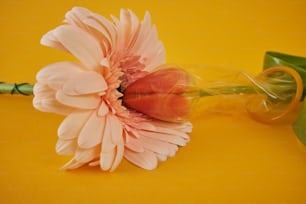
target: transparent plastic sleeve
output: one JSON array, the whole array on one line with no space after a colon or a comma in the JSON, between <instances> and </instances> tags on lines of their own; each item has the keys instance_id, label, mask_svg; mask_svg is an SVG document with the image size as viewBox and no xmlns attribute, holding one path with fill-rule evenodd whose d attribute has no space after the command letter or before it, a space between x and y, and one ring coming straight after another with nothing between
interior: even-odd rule
<instances>
[{"instance_id":1,"label":"transparent plastic sleeve","mask_svg":"<svg viewBox=\"0 0 306 204\"><path fill-rule=\"evenodd\" d=\"M267 123L287 120L289 116L299 105L303 91L303 83L298 73L292 69L285 67L273 67L265 70L257 76L252 76L245 72L220 72L216 74L217 70L211 70L218 77L214 79L207 72L203 78L190 73L175 65L170 65L158 69L130 85L125 92L123 100L124 104L129 107L157 119L169 121L182 121L191 114L192 106L196 106L196 101L211 97L219 97L218 106L214 105L209 108L213 109L223 104L232 104L227 100L233 100L233 98L237 101L240 108L248 112L253 119ZM223 109L218 109L219 113Z\"/></svg>"}]
</instances>

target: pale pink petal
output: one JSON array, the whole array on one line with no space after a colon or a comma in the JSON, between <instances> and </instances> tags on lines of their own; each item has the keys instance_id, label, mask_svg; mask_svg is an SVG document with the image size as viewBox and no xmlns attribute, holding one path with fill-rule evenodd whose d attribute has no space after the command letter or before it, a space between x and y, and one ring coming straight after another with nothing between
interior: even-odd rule
<instances>
[{"instance_id":1,"label":"pale pink petal","mask_svg":"<svg viewBox=\"0 0 306 204\"><path fill-rule=\"evenodd\" d=\"M37 109L44 112L49 112L65 115L69 114L76 109L69 107L68 107L58 102L55 98L55 92L50 88L47 85L38 83L34 85L34 93L33 106Z\"/></svg>"},{"instance_id":2,"label":"pale pink petal","mask_svg":"<svg viewBox=\"0 0 306 204\"><path fill-rule=\"evenodd\" d=\"M41 100L36 97L33 100L33 105L36 109L41 111L43 112L47 112L54 113L62 115L67 115L74 111L74 109L70 107L68 107L58 102L57 100L53 99L43 99Z\"/></svg>"},{"instance_id":3,"label":"pale pink petal","mask_svg":"<svg viewBox=\"0 0 306 204\"><path fill-rule=\"evenodd\" d=\"M124 149L123 140L122 143L118 145L117 144L116 151L116 155L111 168L110 170L111 172L115 170L119 165L122 160L124 153Z\"/></svg>"},{"instance_id":4,"label":"pale pink petal","mask_svg":"<svg viewBox=\"0 0 306 204\"><path fill-rule=\"evenodd\" d=\"M179 135L171 134L156 132L143 131L139 131L139 135L140 134L143 136L155 139L156 140L158 140L171 143L182 146L185 146L188 141L189 143L189 139L185 138L186 137L182 137Z\"/></svg>"},{"instance_id":5,"label":"pale pink petal","mask_svg":"<svg viewBox=\"0 0 306 204\"><path fill-rule=\"evenodd\" d=\"M65 94L70 95L75 95L88 94L99 93L105 91L107 88L107 84L103 77L99 74L93 71L91 71L87 72L79 73L69 78L64 84L62 89Z\"/></svg>"},{"instance_id":6,"label":"pale pink petal","mask_svg":"<svg viewBox=\"0 0 306 204\"><path fill-rule=\"evenodd\" d=\"M122 143L123 139L122 141L123 135L122 137L123 132L122 125L118 118L112 115L109 115L108 119L109 121L109 123L111 127L111 135L112 143L114 144L118 144Z\"/></svg>"},{"instance_id":7,"label":"pale pink petal","mask_svg":"<svg viewBox=\"0 0 306 204\"><path fill-rule=\"evenodd\" d=\"M168 155L170 154L170 151L168 147L168 143L166 142L165 142L151 138L147 137L141 137L137 139L142 143L142 144L144 148L153 152L161 154Z\"/></svg>"},{"instance_id":8,"label":"pale pink petal","mask_svg":"<svg viewBox=\"0 0 306 204\"><path fill-rule=\"evenodd\" d=\"M104 17L100 15L96 14L92 14L92 16L95 20L99 22L99 24L103 26L108 33L109 37L110 36L112 44L113 47L117 40L117 29L112 22L107 19Z\"/></svg>"},{"instance_id":9,"label":"pale pink petal","mask_svg":"<svg viewBox=\"0 0 306 204\"><path fill-rule=\"evenodd\" d=\"M116 128L116 127L113 127L112 120L112 116L108 115L106 117L106 123L103 134L102 143L102 152L108 152L114 149L116 145L117 144L112 141L112 137L115 137L111 134L115 134L116 133L112 131ZM121 131L122 132L122 126L117 127L119 129L121 128ZM122 137L122 133L121 134L121 138Z\"/></svg>"},{"instance_id":10,"label":"pale pink petal","mask_svg":"<svg viewBox=\"0 0 306 204\"><path fill-rule=\"evenodd\" d=\"M46 46L54 48L68 52L68 50L58 41L54 35L53 29L52 31L50 31L43 36L40 41L41 44Z\"/></svg>"},{"instance_id":11,"label":"pale pink petal","mask_svg":"<svg viewBox=\"0 0 306 204\"><path fill-rule=\"evenodd\" d=\"M83 21L89 27L97 31L98 32L100 37L102 37L101 41L100 42L104 41L107 43L108 47L109 48L110 48L113 42L112 43L112 38L111 33L115 34L115 28L113 24L109 21L103 17L98 19L97 18L96 16L91 17L93 18L89 18ZM102 20L99 20L100 19Z\"/></svg>"},{"instance_id":12,"label":"pale pink petal","mask_svg":"<svg viewBox=\"0 0 306 204\"><path fill-rule=\"evenodd\" d=\"M64 82L72 76L78 73L82 72L82 67L80 64L72 62L61 62L57 63L51 64L44 68L39 72L38 73L36 77L38 81L38 82L46 84L51 88L55 90L61 89L62 86Z\"/></svg>"},{"instance_id":13,"label":"pale pink petal","mask_svg":"<svg viewBox=\"0 0 306 204\"><path fill-rule=\"evenodd\" d=\"M59 139L56 144L56 152L60 155L70 155L74 154L77 148L77 141L75 139L69 140L65 140Z\"/></svg>"},{"instance_id":14,"label":"pale pink petal","mask_svg":"<svg viewBox=\"0 0 306 204\"><path fill-rule=\"evenodd\" d=\"M147 64L145 70L149 71L165 63L165 53L164 48L162 42L158 40L157 35L156 27L154 25L150 30L149 34L146 37L139 48L136 53L142 56L144 60L143 63ZM150 48L150 49L147 48L151 47ZM146 46L143 45L148 45Z\"/></svg>"},{"instance_id":15,"label":"pale pink petal","mask_svg":"<svg viewBox=\"0 0 306 204\"><path fill-rule=\"evenodd\" d=\"M177 130L174 128L169 127L155 126L156 128L154 132L164 133L167 134L172 135L176 135L186 139L189 140L189 137L187 133L186 135L186 131L178 130ZM189 131L189 128L188 129Z\"/></svg>"},{"instance_id":16,"label":"pale pink petal","mask_svg":"<svg viewBox=\"0 0 306 204\"><path fill-rule=\"evenodd\" d=\"M175 156L175 155L178 150L178 146L173 144L168 143L168 147L169 151L170 151L168 156L171 157Z\"/></svg>"},{"instance_id":17,"label":"pale pink petal","mask_svg":"<svg viewBox=\"0 0 306 204\"><path fill-rule=\"evenodd\" d=\"M81 28L86 29L86 27L83 22L86 19L91 16L91 12L87 9L82 7L73 7L71 10L66 13L65 18L65 22L70 24L75 25Z\"/></svg>"},{"instance_id":18,"label":"pale pink petal","mask_svg":"<svg viewBox=\"0 0 306 204\"><path fill-rule=\"evenodd\" d=\"M98 95L93 95L95 94L90 95L72 96L66 94L61 90L60 90L56 92L56 100L65 105L77 108L84 109L93 109L97 108L99 104L101 99L100 98Z\"/></svg>"},{"instance_id":19,"label":"pale pink petal","mask_svg":"<svg viewBox=\"0 0 306 204\"><path fill-rule=\"evenodd\" d=\"M37 83L34 85L33 92L34 96L38 99L48 99L46 98L54 99L55 97L55 91L48 86L47 84L41 83Z\"/></svg>"},{"instance_id":20,"label":"pale pink petal","mask_svg":"<svg viewBox=\"0 0 306 204\"><path fill-rule=\"evenodd\" d=\"M116 47L117 52L126 51L122 49L124 47L126 50L128 47L128 43L131 33L132 26L129 12L123 9L121 9L120 12L120 16L119 25L117 25L118 29L118 41Z\"/></svg>"},{"instance_id":21,"label":"pale pink petal","mask_svg":"<svg viewBox=\"0 0 306 204\"><path fill-rule=\"evenodd\" d=\"M81 130L86 123L93 111L77 111L68 115L63 121L59 127L57 132L60 139L65 140L67 140L75 138L78 136Z\"/></svg>"},{"instance_id":22,"label":"pale pink petal","mask_svg":"<svg viewBox=\"0 0 306 204\"><path fill-rule=\"evenodd\" d=\"M97 111L94 111L82 129L79 135L78 140L78 145L82 148L90 148L97 145L101 143L102 139L103 130L105 129L106 121L105 117L99 117L96 112Z\"/></svg>"},{"instance_id":23,"label":"pale pink petal","mask_svg":"<svg viewBox=\"0 0 306 204\"><path fill-rule=\"evenodd\" d=\"M74 159L72 159L64 165L61 169L62 170L71 170L76 169L84 165L85 164L87 163L77 161Z\"/></svg>"},{"instance_id":24,"label":"pale pink petal","mask_svg":"<svg viewBox=\"0 0 306 204\"><path fill-rule=\"evenodd\" d=\"M131 51L132 52L138 54L138 55L143 53L139 53L139 51L138 51L142 45L143 41L144 42L150 31L151 25L151 20L150 13L148 12L146 12L143 21L141 23L140 30L135 42Z\"/></svg>"},{"instance_id":25,"label":"pale pink petal","mask_svg":"<svg viewBox=\"0 0 306 204\"><path fill-rule=\"evenodd\" d=\"M75 26L69 25L58 26L54 31L54 34L56 38L67 50L81 61L88 69L99 70L100 70L100 66L99 62L100 62L102 58L104 58L102 50L97 40L85 31Z\"/></svg>"},{"instance_id":26,"label":"pale pink petal","mask_svg":"<svg viewBox=\"0 0 306 204\"><path fill-rule=\"evenodd\" d=\"M147 130L154 131L156 130L156 126L152 124L152 122L150 121L148 122L139 122L136 124L136 128L138 129Z\"/></svg>"},{"instance_id":27,"label":"pale pink petal","mask_svg":"<svg viewBox=\"0 0 306 204\"><path fill-rule=\"evenodd\" d=\"M171 124L159 121L155 121L154 124L160 126L158 127L162 127L174 129L180 131L189 133L192 132L193 125L191 125L193 124L189 122L179 123L175 123Z\"/></svg>"},{"instance_id":28,"label":"pale pink petal","mask_svg":"<svg viewBox=\"0 0 306 204\"><path fill-rule=\"evenodd\" d=\"M79 27L87 32L94 37L100 43L100 47L101 47L103 51L103 55L105 56L110 53L108 52L110 51L112 42L111 41L111 37L108 31L107 32L108 27L95 18L93 13L86 9L81 7L74 7L72 10L66 13L66 17L65 22L76 26ZM109 21L108 24L112 25Z\"/></svg>"},{"instance_id":29,"label":"pale pink petal","mask_svg":"<svg viewBox=\"0 0 306 204\"><path fill-rule=\"evenodd\" d=\"M158 162L157 158L155 154L149 151L147 151L139 153L131 151L127 149L125 149L124 153L124 157L132 163L138 166L147 170L152 170L156 168L158 163Z\"/></svg>"},{"instance_id":30,"label":"pale pink petal","mask_svg":"<svg viewBox=\"0 0 306 204\"><path fill-rule=\"evenodd\" d=\"M78 63L74 62L59 62L51 64L50 64L46 66L39 71L36 76L37 81L41 82L42 83L46 82L52 76L59 74L60 71L62 73L67 76L65 77L67 78L71 76L71 74L82 72L84 69L82 65Z\"/></svg>"},{"instance_id":31,"label":"pale pink petal","mask_svg":"<svg viewBox=\"0 0 306 204\"><path fill-rule=\"evenodd\" d=\"M126 140L125 147L130 149L131 150L135 152L144 152L144 148L142 144L139 140L134 138L130 136L126 136L127 138Z\"/></svg>"},{"instance_id":32,"label":"pale pink petal","mask_svg":"<svg viewBox=\"0 0 306 204\"><path fill-rule=\"evenodd\" d=\"M81 28L90 34L97 39L100 43L100 45L103 50L104 55L109 54L110 54L111 49L112 45L116 42L117 32L115 27L114 24L104 17L94 13L84 8L80 7L74 7L72 10L66 13L66 17L65 22L77 26Z\"/></svg>"},{"instance_id":33,"label":"pale pink petal","mask_svg":"<svg viewBox=\"0 0 306 204\"><path fill-rule=\"evenodd\" d=\"M98 109L98 113L97 111L98 116L102 117L106 115L109 111L109 108L104 101L102 101Z\"/></svg>"},{"instance_id":34,"label":"pale pink petal","mask_svg":"<svg viewBox=\"0 0 306 204\"><path fill-rule=\"evenodd\" d=\"M130 30L130 35L128 41L128 45L127 43L128 47L127 47L130 51L131 49L134 45L136 40L139 33L140 28L140 24L138 18L131 10L127 10L128 15L129 13L131 32Z\"/></svg>"},{"instance_id":35,"label":"pale pink petal","mask_svg":"<svg viewBox=\"0 0 306 204\"><path fill-rule=\"evenodd\" d=\"M100 160L95 160L97 161L93 161L89 163L89 166L96 167L94 166L99 166L100 164Z\"/></svg>"},{"instance_id":36,"label":"pale pink petal","mask_svg":"<svg viewBox=\"0 0 306 204\"><path fill-rule=\"evenodd\" d=\"M141 23L141 25L137 36L132 45L132 50L131 48L130 53L132 53L137 56L141 56L142 57L142 61L140 61L146 65L145 70L151 70L165 63L165 53L164 48L162 42L158 40L158 37L157 32L155 26L151 26L151 20L149 12L146 12L144 19Z\"/></svg>"},{"instance_id":37,"label":"pale pink petal","mask_svg":"<svg viewBox=\"0 0 306 204\"><path fill-rule=\"evenodd\" d=\"M163 162L167 160L167 156L165 155L159 154L157 153L155 154L159 162Z\"/></svg>"},{"instance_id":38,"label":"pale pink petal","mask_svg":"<svg viewBox=\"0 0 306 204\"><path fill-rule=\"evenodd\" d=\"M88 28L91 28L91 32L93 35L97 40L99 42L104 54L104 56L108 56L106 55L110 54L111 44L112 46L111 38L103 25L99 24L95 19L85 19L84 22Z\"/></svg>"},{"instance_id":39,"label":"pale pink petal","mask_svg":"<svg viewBox=\"0 0 306 204\"><path fill-rule=\"evenodd\" d=\"M99 157L100 151L100 147L98 144L98 146L86 149L82 148L78 148L76 151L74 158L75 160L79 162L86 163L91 161Z\"/></svg>"},{"instance_id":40,"label":"pale pink petal","mask_svg":"<svg viewBox=\"0 0 306 204\"><path fill-rule=\"evenodd\" d=\"M122 134L123 134L122 126L119 120L114 116L109 114L107 116L105 129L103 134L102 143L102 149L100 157L100 165L101 169L106 170L112 170L116 168L119 163L119 162L122 158L123 154L123 138Z\"/></svg>"},{"instance_id":41,"label":"pale pink petal","mask_svg":"<svg viewBox=\"0 0 306 204\"><path fill-rule=\"evenodd\" d=\"M111 149L110 151L106 152L101 152L100 159L100 168L105 171L109 171L112 167L112 165L115 159L116 155L116 148Z\"/></svg>"}]
</instances>

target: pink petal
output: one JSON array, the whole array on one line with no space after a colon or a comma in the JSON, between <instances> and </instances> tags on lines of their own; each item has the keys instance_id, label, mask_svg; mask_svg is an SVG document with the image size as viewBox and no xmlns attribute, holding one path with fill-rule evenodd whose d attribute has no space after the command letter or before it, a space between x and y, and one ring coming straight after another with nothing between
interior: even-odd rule
<instances>
[{"instance_id":1,"label":"pink petal","mask_svg":"<svg viewBox=\"0 0 306 204\"><path fill-rule=\"evenodd\" d=\"M154 131L156 130L156 128L151 122L151 121L149 122L141 122L137 123L137 129L147 130Z\"/></svg>"},{"instance_id":2,"label":"pink petal","mask_svg":"<svg viewBox=\"0 0 306 204\"><path fill-rule=\"evenodd\" d=\"M162 162L167 160L167 156L165 155L159 154L157 153L155 154L158 160L158 161Z\"/></svg>"},{"instance_id":3,"label":"pink petal","mask_svg":"<svg viewBox=\"0 0 306 204\"><path fill-rule=\"evenodd\" d=\"M109 115L108 120L109 118L109 123L111 127L111 131L112 141L113 144L118 144L122 143L123 139L122 138L123 130L122 125L118 118L113 115Z\"/></svg>"},{"instance_id":4,"label":"pink petal","mask_svg":"<svg viewBox=\"0 0 306 204\"><path fill-rule=\"evenodd\" d=\"M82 7L73 7L72 10L68 11L65 16L65 22L69 23L70 24L75 25L82 28L86 28L86 27L83 22L86 18L90 17L91 13L92 12L87 9Z\"/></svg>"},{"instance_id":5,"label":"pink petal","mask_svg":"<svg viewBox=\"0 0 306 204\"><path fill-rule=\"evenodd\" d=\"M144 148L141 142L137 139L135 139L129 136L126 136L129 138L125 144L125 147L130 149L131 150L135 152L144 152Z\"/></svg>"},{"instance_id":6,"label":"pink petal","mask_svg":"<svg viewBox=\"0 0 306 204\"><path fill-rule=\"evenodd\" d=\"M62 87L64 93L69 95L73 95L90 94L102 92L106 90L107 88L107 84L103 77L99 74L95 72L91 71L89 72L83 72L75 75L71 77L64 83L63 88Z\"/></svg>"},{"instance_id":7,"label":"pink petal","mask_svg":"<svg viewBox=\"0 0 306 204\"><path fill-rule=\"evenodd\" d=\"M120 19L118 27L118 42L116 48L116 50L120 52L122 50L122 46L123 47L127 48L128 47L128 43L131 33L131 26L132 26L130 22L130 15L126 10L122 9L120 11Z\"/></svg>"},{"instance_id":8,"label":"pink petal","mask_svg":"<svg viewBox=\"0 0 306 204\"><path fill-rule=\"evenodd\" d=\"M35 97L33 101L33 106L37 109L43 112L47 112L54 113L62 115L67 115L73 112L74 110L73 108L69 107L66 106L58 102L57 100L53 99L45 99L38 101Z\"/></svg>"},{"instance_id":9,"label":"pink petal","mask_svg":"<svg viewBox=\"0 0 306 204\"><path fill-rule=\"evenodd\" d=\"M43 99L50 98L54 99L55 97L55 91L52 89L47 85L43 83L39 83L41 82L34 84L33 92L34 96L38 99Z\"/></svg>"},{"instance_id":10,"label":"pink petal","mask_svg":"<svg viewBox=\"0 0 306 204\"><path fill-rule=\"evenodd\" d=\"M73 139L71 140L65 140L59 139L56 144L56 152L60 155L70 155L74 154L77 148L77 141Z\"/></svg>"},{"instance_id":11,"label":"pink petal","mask_svg":"<svg viewBox=\"0 0 306 204\"><path fill-rule=\"evenodd\" d=\"M136 40L139 33L140 24L138 18L131 10L127 10L127 12L129 15L130 21L129 19L131 28L130 35L128 42L128 46L129 50L134 46Z\"/></svg>"},{"instance_id":12,"label":"pink petal","mask_svg":"<svg viewBox=\"0 0 306 204\"><path fill-rule=\"evenodd\" d=\"M74 159L72 159L64 165L61 169L62 170L71 170L76 169L84 165L85 164L87 163L77 161Z\"/></svg>"},{"instance_id":13,"label":"pink petal","mask_svg":"<svg viewBox=\"0 0 306 204\"><path fill-rule=\"evenodd\" d=\"M98 114L97 112L98 116L100 116L101 117L106 115L109 111L109 108L104 101L102 101L98 109Z\"/></svg>"},{"instance_id":14,"label":"pink petal","mask_svg":"<svg viewBox=\"0 0 306 204\"><path fill-rule=\"evenodd\" d=\"M139 134L141 134L143 136L151 138L158 140L167 142L182 146L185 146L189 139L182 137L178 135L172 134L167 134L158 132L140 131L139 130Z\"/></svg>"},{"instance_id":15,"label":"pink petal","mask_svg":"<svg viewBox=\"0 0 306 204\"><path fill-rule=\"evenodd\" d=\"M173 135L179 136L189 141L189 137L188 134L187 134L183 131L173 129L167 128L157 127L155 131L161 133L163 133Z\"/></svg>"},{"instance_id":16,"label":"pink petal","mask_svg":"<svg viewBox=\"0 0 306 204\"><path fill-rule=\"evenodd\" d=\"M141 142L144 148L153 152L166 155L170 154L170 152L168 148L168 144L169 143L165 142L151 138L147 137L140 137L138 140Z\"/></svg>"},{"instance_id":17,"label":"pink petal","mask_svg":"<svg viewBox=\"0 0 306 204\"><path fill-rule=\"evenodd\" d=\"M96 40L100 42L100 45L103 50L104 56L105 56L110 53L108 52L111 50L111 46L115 43L117 34L115 26L109 20L104 17L94 13L84 8L80 7L74 7L71 11L67 12L65 21L71 24L79 27L91 34L92 36L96 38Z\"/></svg>"},{"instance_id":18,"label":"pink petal","mask_svg":"<svg viewBox=\"0 0 306 204\"><path fill-rule=\"evenodd\" d=\"M155 26L151 26L151 20L150 15L147 11L144 18L144 19L141 23L140 29L134 44L130 52L136 55L142 56L143 62L145 64L146 64L145 70L149 71L165 63L165 53L164 48L162 42L158 40L158 37L157 32Z\"/></svg>"},{"instance_id":19,"label":"pink petal","mask_svg":"<svg viewBox=\"0 0 306 204\"><path fill-rule=\"evenodd\" d=\"M68 107L58 102L55 98L55 92L46 85L38 83L34 85L34 94L35 96L33 100L33 106L37 109L44 112L50 112L65 115L70 114L74 109L70 107Z\"/></svg>"},{"instance_id":20,"label":"pink petal","mask_svg":"<svg viewBox=\"0 0 306 204\"><path fill-rule=\"evenodd\" d=\"M143 45L146 41L150 33L151 27L151 23L150 16L148 12L146 12L144 19L141 23L139 27L139 29L136 36L135 37L134 42L131 46L130 53L134 53L132 54L136 56L141 56L141 62L145 64L146 65L147 63L148 57L146 53L142 52L139 51ZM158 63L160 63L159 61Z\"/></svg>"},{"instance_id":21,"label":"pink petal","mask_svg":"<svg viewBox=\"0 0 306 204\"><path fill-rule=\"evenodd\" d=\"M111 38L109 35L109 34L104 26L104 25L99 24L95 19L87 19L83 22L90 28L91 28L91 31L96 38L100 43L100 45L103 51L105 57L108 54L112 44L111 39Z\"/></svg>"},{"instance_id":22,"label":"pink petal","mask_svg":"<svg viewBox=\"0 0 306 204\"><path fill-rule=\"evenodd\" d=\"M145 40L145 39L150 31L151 25L151 20L150 13L148 12L146 12L143 21L141 23L140 30L136 40L131 51L137 54L143 54L138 52L140 51L138 51L142 45L142 44Z\"/></svg>"},{"instance_id":23,"label":"pink petal","mask_svg":"<svg viewBox=\"0 0 306 204\"><path fill-rule=\"evenodd\" d=\"M78 73L82 72L83 67L80 64L72 62L57 62L59 63L54 63L47 66L40 70L36 76L37 81L41 83L46 83L50 87L56 90L60 89L65 81L69 79L72 76Z\"/></svg>"},{"instance_id":24,"label":"pink petal","mask_svg":"<svg viewBox=\"0 0 306 204\"><path fill-rule=\"evenodd\" d=\"M86 163L91 161L99 157L100 151L100 146L96 146L96 147L86 149L80 148L77 149L75 154L74 158L76 161Z\"/></svg>"},{"instance_id":25,"label":"pink petal","mask_svg":"<svg viewBox=\"0 0 306 204\"><path fill-rule=\"evenodd\" d=\"M81 130L86 123L92 113L92 111L78 111L70 114L65 118L59 127L57 132L60 139L67 140L75 138L78 136Z\"/></svg>"},{"instance_id":26,"label":"pink petal","mask_svg":"<svg viewBox=\"0 0 306 204\"><path fill-rule=\"evenodd\" d=\"M111 115L107 115L105 130L104 131L102 141L102 149L100 157L100 165L101 169L106 170L114 170L119 164L122 158L123 154L123 138L122 134L123 134L122 126L118 119L115 116Z\"/></svg>"},{"instance_id":27,"label":"pink petal","mask_svg":"<svg viewBox=\"0 0 306 204\"><path fill-rule=\"evenodd\" d=\"M117 144L121 142L122 136L122 126L116 117L111 115L107 115L106 124L103 135L102 144L102 152L108 152L112 150L116 145Z\"/></svg>"},{"instance_id":28,"label":"pink petal","mask_svg":"<svg viewBox=\"0 0 306 204\"><path fill-rule=\"evenodd\" d=\"M93 167L101 165L100 164L100 160L95 160L97 161L93 161L89 163L89 166L93 166Z\"/></svg>"},{"instance_id":29,"label":"pink petal","mask_svg":"<svg viewBox=\"0 0 306 204\"><path fill-rule=\"evenodd\" d=\"M152 123L151 124L155 126L160 128L160 130L166 129L170 130L172 129L177 131L189 133L192 132L192 123L188 122L178 123L172 123L166 122L155 120L150 122Z\"/></svg>"},{"instance_id":30,"label":"pink petal","mask_svg":"<svg viewBox=\"0 0 306 204\"><path fill-rule=\"evenodd\" d=\"M101 152L100 159L100 166L102 170L107 171L111 169L116 156L116 148L113 148L113 149L107 152Z\"/></svg>"},{"instance_id":31,"label":"pink petal","mask_svg":"<svg viewBox=\"0 0 306 204\"><path fill-rule=\"evenodd\" d=\"M98 95L90 95L76 96L72 96L66 95L62 90L58 90L56 94L56 99L61 103L65 105L77 108L84 109L96 109L99 104L101 99L100 98Z\"/></svg>"},{"instance_id":32,"label":"pink petal","mask_svg":"<svg viewBox=\"0 0 306 204\"><path fill-rule=\"evenodd\" d=\"M78 140L78 145L82 148L90 148L97 145L101 143L102 139L103 130L104 130L106 124L105 123L105 117L98 117L96 111L94 111L82 129L79 135Z\"/></svg>"},{"instance_id":33,"label":"pink petal","mask_svg":"<svg viewBox=\"0 0 306 204\"><path fill-rule=\"evenodd\" d=\"M111 172L115 170L119 165L122 160L124 153L124 149L123 140L122 143L118 145L117 144L116 151L116 155L111 168L110 170Z\"/></svg>"},{"instance_id":34,"label":"pink petal","mask_svg":"<svg viewBox=\"0 0 306 204\"><path fill-rule=\"evenodd\" d=\"M100 15L96 14L92 14L92 16L95 20L99 22L99 24L103 26L108 33L109 37L110 36L112 44L112 46L116 43L117 39L117 34L118 34L116 29L113 23L104 17Z\"/></svg>"},{"instance_id":35,"label":"pink petal","mask_svg":"<svg viewBox=\"0 0 306 204\"><path fill-rule=\"evenodd\" d=\"M54 31L54 34L59 42L72 54L80 60L88 69L92 69L99 70L100 65L99 64L99 63L103 57L103 53L101 48L95 38L85 31L75 26L69 25L58 26Z\"/></svg>"},{"instance_id":36,"label":"pink petal","mask_svg":"<svg viewBox=\"0 0 306 204\"><path fill-rule=\"evenodd\" d=\"M41 44L46 46L54 48L68 52L68 50L59 42L58 41L54 35L53 29L52 31L50 31L43 36L40 41Z\"/></svg>"},{"instance_id":37,"label":"pink petal","mask_svg":"<svg viewBox=\"0 0 306 204\"><path fill-rule=\"evenodd\" d=\"M168 147L169 151L170 151L168 156L172 157L175 156L175 155L178 150L178 146L173 144L168 143Z\"/></svg>"},{"instance_id":38,"label":"pink petal","mask_svg":"<svg viewBox=\"0 0 306 204\"><path fill-rule=\"evenodd\" d=\"M124 157L132 163L138 166L147 170L152 170L156 168L158 163L157 156L156 158L155 154L149 151L147 151L139 153L131 151L127 149L125 149L124 153Z\"/></svg>"}]
</instances>

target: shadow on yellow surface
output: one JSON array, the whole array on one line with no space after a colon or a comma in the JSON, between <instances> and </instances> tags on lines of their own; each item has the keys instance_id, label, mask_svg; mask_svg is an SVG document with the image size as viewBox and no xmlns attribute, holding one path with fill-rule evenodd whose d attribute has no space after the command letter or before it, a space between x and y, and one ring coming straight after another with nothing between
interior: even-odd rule
<instances>
[{"instance_id":1,"label":"shadow on yellow surface","mask_svg":"<svg viewBox=\"0 0 306 204\"><path fill-rule=\"evenodd\" d=\"M227 111L220 113L203 111L205 100L200 101L192 120L194 127L190 143L185 147L180 149L175 157L161 163L155 171L142 170L124 161L114 173L105 173L96 168L85 167L74 171L60 171L59 169L69 158L59 156L55 154L56 129L64 117L38 112L32 106L32 97L0 95L0 129L0 203L225 203L306 203L306 148L298 144L290 126L270 126L253 121L240 111ZM258 73L261 69L262 58L266 50L273 50L306 56L306 28L305 1L235 1L118 1L53 1L49 2L32 0L28 1L11 0L0 2L0 26L1 57L0 72L1 80L12 82L35 82L35 74L42 66L55 61L73 59L67 55L39 45L40 36L60 23L66 11L76 5L84 6L106 16L112 13L118 15L120 7L131 8L141 17L146 9L151 11L153 21L157 26L160 38L165 44L168 62L182 64L203 64L245 70L252 73ZM203 78L203 70L198 70L197 74Z\"/></svg>"}]
</instances>

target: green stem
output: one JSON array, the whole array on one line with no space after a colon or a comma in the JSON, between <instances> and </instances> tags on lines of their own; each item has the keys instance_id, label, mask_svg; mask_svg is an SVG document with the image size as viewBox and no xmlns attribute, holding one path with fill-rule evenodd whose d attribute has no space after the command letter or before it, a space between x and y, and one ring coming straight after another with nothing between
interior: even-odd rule
<instances>
[{"instance_id":1,"label":"green stem","mask_svg":"<svg viewBox=\"0 0 306 204\"><path fill-rule=\"evenodd\" d=\"M29 95L33 95L33 88L34 86L30 84L26 83L22 83L16 84L18 83L13 84L2 82L0 82L0 93L3 94L16 94Z\"/></svg>"},{"instance_id":2,"label":"green stem","mask_svg":"<svg viewBox=\"0 0 306 204\"><path fill-rule=\"evenodd\" d=\"M204 90L200 90L199 96L202 97L208 96L221 95L228 94L226 95L235 94L249 94L256 93L256 90L253 88L255 87L247 86L231 86L227 87L222 87L214 88L210 88L209 91Z\"/></svg>"}]
</instances>

